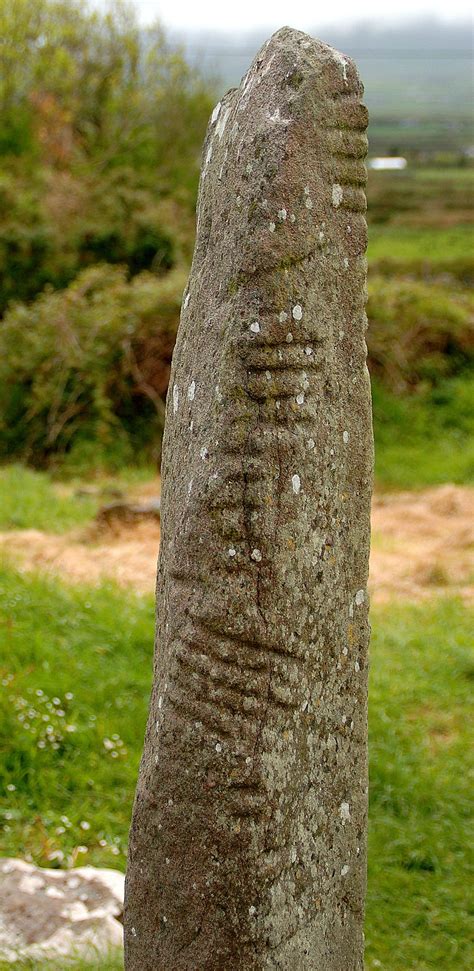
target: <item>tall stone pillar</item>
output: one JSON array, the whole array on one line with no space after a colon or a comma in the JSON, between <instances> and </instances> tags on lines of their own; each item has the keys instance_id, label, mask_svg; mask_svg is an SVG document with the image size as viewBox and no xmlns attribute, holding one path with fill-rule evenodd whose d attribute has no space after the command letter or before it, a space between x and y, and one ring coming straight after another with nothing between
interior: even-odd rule
<instances>
[{"instance_id":1,"label":"tall stone pillar","mask_svg":"<svg viewBox=\"0 0 474 971\"><path fill-rule=\"evenodd\" d=\"M367 770L367 650L369 637L367 591L372 454L370 392L365 343L366 225L364 196L367 112L360 102L362 87L354 64L331 47L286 27L263 46L242 82L213 111L204 146L194 261L184 298L168 398L162 474L162 533L157 592L158 614L154 680L145 745L134 806L126 896L126 968L130 971L362 971L366 856Z\"/></svg>"}]
</instances>

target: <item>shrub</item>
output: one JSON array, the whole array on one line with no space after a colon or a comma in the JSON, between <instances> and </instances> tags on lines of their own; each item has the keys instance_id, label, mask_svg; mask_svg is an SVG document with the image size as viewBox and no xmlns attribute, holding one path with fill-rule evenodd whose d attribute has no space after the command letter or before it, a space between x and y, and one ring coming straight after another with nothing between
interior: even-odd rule
<instances>
[{"instance_id":1,"label":"shrub","mask_svg":"<svg viewBox=\"0 0 474 971\"><path fill-rule=\"evenodd\" d=\"M163 272L190 255L201 146L213 99L209 85L185 59L183 51L170 44L158 23L141 29L132 6L112 0L99 11L77 0L0 0L0 316L12 300L32 301L49 282L54 288L66 287L83 268L101 262L126 265L131 275L147 270Z\"/></svg>"},{"instance_id":2,"label":"shrub","mask_svg":"<svg viewBox=\"0 0 474 971\"><path fill-rule=\"evenodd\" d=\"M156 459L159 454L164 415L165 398L185 276L183 269L174 269L160 277L145 271L130 279L125 267L103 264L83 270L64 291L47 290L30 305L18 304L10 307L0 328L0 455L21 458L41 467L58 461L85 468L101 462L116 467L131 461ZM386 423L410 429L407 413L415 417L412 401L415 395L420 403L425 436L427 427L427 409L449 415L449 426L464 427L466 403L458 400L466 379L452 384L472 366L474 346L470 300L466 292L417 282L376 277L370 281L369 314L369 366L374 380L376 424L381 435Z\"/></svg>"},{"instance_id":3,"label":"shrub","mask_svg":"<svg viewBox=\"0 0 474 971\"><path fill-rule=\"evenodd\" d=\"M169 370L185 278L183 270L173 270L162 279L145 272L129 281L125 268L102 265L84 270L67 289L58 292L46 291L29 307L19 303L9 309L0 328L0 455L18 456L39 467L74 450L79 455L90 455L90 450L120 464L131 459L137 451L156 458L159 451Z\"/></svg>"},{"instance_id":4,"label":"shrub","mask_svg":"<svg viewBox=\"0 0 474 971\"><path fill-rule=\"evenodd\" d=\"M474 363L473 298L464 290L394 278L375 277L370 280L368 305L369 329L368 333L369 365L372 374L379 378L385 386L396 392L404 392L438 384L442 379L455 376Z\"/></svg>"}]
</instances>

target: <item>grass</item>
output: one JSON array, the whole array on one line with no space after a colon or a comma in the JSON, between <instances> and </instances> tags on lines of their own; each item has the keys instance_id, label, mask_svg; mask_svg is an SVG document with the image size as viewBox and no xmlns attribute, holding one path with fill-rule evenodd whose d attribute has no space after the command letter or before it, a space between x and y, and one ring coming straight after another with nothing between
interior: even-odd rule
<instances>
[{"instance_id":1,"label":"grass","mask_svg":"<svg viewBox=\"0 0 474 971\"><path fill-rule=\"evenodd\" d=\"M0 574L0 597L3 605L1 674L2 780L8 787L3 805L3 854L27 857L42 865L64 866L87 863L124 868L128 826L147 709L153 633L153 605L150 598L126 597L110 585L95 589L66 588L38 576L18 574L5 563ZM469 612L458 602L445 601L417 607L387 607L373 612L371 699L371 793L369 886L367 916L367 970L420 971L441 966L444 971L469 971L474 957L468 950L469 912L468 885L471 795L466 760L472 738L471 702L474 661L469 651L471 629ZM113 962L99 964L104 970L121 967Z\"/></svg>"},{"instance_id":2,"label":"grass","mask_svg":"<svg viewBox=\"0 0 474 971\"><path fill-rule=\"evenodd\" d=\"M423 971L440 967L447 971L468 971L473 965L474 951L469 949L472 903L468 888L474 862L472 850L472 787L468 762L473 743L472 694L474 659L472 652L472 616L455 601L409 608L396 606L375 612L370 693L371 793L369 840L369 888L367 906L367 967L396 971Z\"/></svg>"},{"instance_id":3,"label":"grass","mask_svg":"<svg viewBox=\"0 0 474 971\"><path fill-rule=\"evenodd\" d=\"M474 481L474 433L472 409L472 379L466 375L442 381L439 386L411 396L399 396L389 392L377 381L372 381L375 444L375 468L376 482L379 487L395 489L414 489L446 483L467 484Z\"/></svg>"},{"instance_id":4,"label":"grass","mask_svg":"<svg viewBox=\"0 0 474 971\"><path fill-rule=\"evenodd\" d=\"M88 496L63 495L53 483L50 476L46 473L37 472L20 465L14 464L0 468L0 529L25 529L32 528L59 533L64 532L90 521L96 511L97 501Z\"/></svg>"},{"instance_id":5,"label":"grass","mask_svg":"<svg viewBox=\"0 0 474 971\"><path fill-rule=\"evenodd\" d=\"M67 965L61 965L61 967L68 971L123 971L123 957L122 953L114 954L111 951L110 955L101 955L99 960L94 960L92 956L89 960L72 959L68 961ZM0 971L11 971L13 966L19 971L61 971L56 959L52 961L41 961L39 964L37 960L16 960L13 965L8 962L4 962L0 960Z\"/></svg>"},{"instance_id":6,"label":"grass","mask_svg":"<svg viewBox=\"0 0 474 971\"><path fill-rule=\"evenodd\" d=\"M139 467L135 469L123 469L119 476L100 476L93 481L93 490L91 490L90 476L82 479L78 477L68 482L56 480L48 473L35 471L19 464L0 466L0 530L37 528L52 533L63 533L76 527L86 525L94 516L99 506L111 501L117 493L126 492L132 487L156 477L156 471L149 467Z\"/></svg>"},{"instance_id":7,"label":"grass","mask_svg":"<svg viewBox=\"0 0 474 971\"><path fill-rule=\"evenodd\" d=\"M89 590L63 587L36 576L18 576L7 568L1 572L0 595L2 602L2 702L3 748L0 769L1 782L16 787L7 796L6 810L12 814L3 833L4 853L29 855L45 866L55 853L63 854L57 863L89 863L105 866L124 866L131 794L134 786L148 694L153 636L153 600L134 597L105 586Z\"/></svg>"}]
</instances>

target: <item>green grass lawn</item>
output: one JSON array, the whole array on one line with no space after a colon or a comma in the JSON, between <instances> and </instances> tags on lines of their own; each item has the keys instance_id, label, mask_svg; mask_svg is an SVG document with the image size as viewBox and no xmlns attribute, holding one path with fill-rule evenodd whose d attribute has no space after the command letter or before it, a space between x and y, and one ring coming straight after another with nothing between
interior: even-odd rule
<instances>
[{"instance_id":1,"label":"green grass lawn","mask_svg":"<svg viewBox=\"0 0 474 971\"><path fill-rule=\"evenodd\" d=\"M0 467L0 530L17 529L36 529L54 533L64 533L74 528L88 524L94 516L100 506L112 501L118 493L125 493L138 484L156 478L156 471L149 467L125 469L117 476L102 476L92 484L94 494L89 494L87 490L91 488L90 478L78 478L71 481L56 479L48 473L36 471L20 464L16 463Z\"/></svg>"},{"instance_id":2,"label":"green grass lawn","mask_svg":"<svg viewBox=\"0 0 474 971\"><path fill-rule=\"evenodd\" d=\"M0 718L2 737L1 773L6 795L2 805L2 854L28 856L41 865L63 866L86 863L123 868L131 805L143 735L151 673L153 600L127 595L107 585L93 590L65 587L34 575L20 575L5 563L0 573L1 687ZM367 909L367 970L422 971L435 967L448 971L471 971L474 955L469 949L470 787L467 760L472 738L472 712L470 706L474 676L474 659L469 649L472 618L459 602L444 601L419 607L389 606L373 611L371 698L371 793L369 887ZM119 960L99 964L103 971L120 967Z\"/></svg>"},{"instance_id":3,"label":"green grass lawn","mask_svg":"<svg viewBox=\"0 0 474 971\"><path fill-rule=\"evenodd\" d=\"M472 405L473 395L473 381L469 374L441 381L438 387L428 388L413 395L396 395L390 392L378 381L372 380L375 450L375 470L376 484L383 489L414 489L446 483L467 484L474 482L474 426Z\"/></svg>"},{"instance_id":4,"label":"green grass lawn","mask_svg":"<svg viewBox=\"0 0 474 971\"><path fill-rule=\"evenodd\" d=\"M459 262L463 267L468 259L473 265L474 229L473 225L460 225L450 228L422 228L389 224L371 226L369 233L368 258L370 268L375 270L380 261L389 261L392 269L401 266L408 269L410 264L428 266L432 273L438 272L446 266L453 267Z\"/></svg>"}]
</instances>

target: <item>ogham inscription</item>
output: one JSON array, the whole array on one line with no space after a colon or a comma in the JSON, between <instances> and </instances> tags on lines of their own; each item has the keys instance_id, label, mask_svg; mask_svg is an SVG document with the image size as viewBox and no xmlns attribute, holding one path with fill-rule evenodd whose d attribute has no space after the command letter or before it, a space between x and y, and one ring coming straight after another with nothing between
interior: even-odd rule
<instances>
[{"instance_id":1,"label":"ogham inscription","mask_svg":"<svg viewBox=\"0 0 474 971\"><path fill-rule=\"evenodd\" d=\"M362 971L367 809L367 584L372 456L370 390L365 358L365 167L367 114L360 102L362 88L354 64L330 47L286 27L263 46L242 83L213 110L204 146L194 260L184 299L168 397L162 473L162 532L157 591L158 618L153 691L131 827L125 918L127 971L254 971L266 970Z\"/></svg>"}]
</instances>

